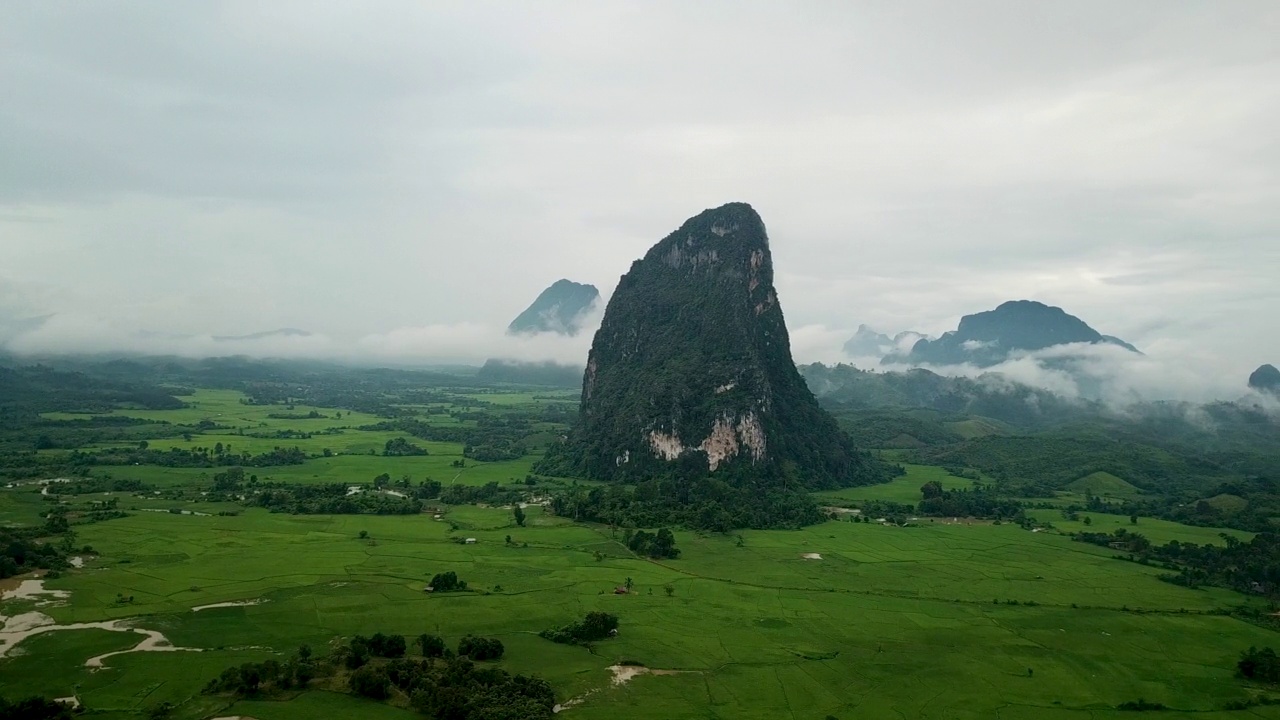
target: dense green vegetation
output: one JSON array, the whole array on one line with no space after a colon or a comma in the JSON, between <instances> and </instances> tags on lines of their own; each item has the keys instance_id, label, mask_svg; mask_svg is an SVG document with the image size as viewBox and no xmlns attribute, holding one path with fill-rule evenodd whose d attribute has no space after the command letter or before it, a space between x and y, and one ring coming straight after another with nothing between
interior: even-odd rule
<instances>
[{"instance_id":1,"label":"dense green vegetation","mask_svg":"<svg viewBox=\"0 0 1280 720\"><path fill-rule=\"evenodd\" d=\"M582 620L559 628L541 631L540 636L557 643L582 645L606 639L615 635L619 626L619 618L615 615L597 611L588 613Z\"/></svg>"},{"instance_id":2,"label":"dense green vegetation","mask_svg":"<svg viewBox=\"0 0 1280 720\"><path fill-rule=\"evenodd\" d=\"M567 335L576 335L582 328L582 324L599 299L599 292L595 286L575 282L561 278L548 287L534 300L532 304L510 323L507 333L522 334L549 332ZM545 382L540 384L552 385L557 383Z\"/></svg>"},{"instance_id":3,"label":"dense green vegetation","mask_svg":"<svg viewBox=\"0 0 1280 720\"><path fill-rule=\"evenodd\" d=\"M904 473L891 482L781 495L766 502L744 503L733 484L750 487L750 475L651 478L628 485L534 473L538 452L566 431L577 401L571 393L478 385L470 377L352 371L315 368L262 363L256 377L248 364L177 363L179 368L118 377L112 382L165 382L182 389L180 408L152 409L126 403L99 406L92 416L142 420L157 430L136 465L70 461L138 450L140 440L96 441L68 449L7 445L0 494L3 547L22 551L21 577L1 580L0 616L38 613L54 624L123 622L195 652L154 653L136 649L142 634L98 627L35 634L0 649L0 697L77 697L90 716L116 720L163 716L183 720L236 716L272 720L455 717L548 717L558 701L566 718L963 717L1114 719L1162 705L1161 716L1219 720L1276 716L1265 648L1275 647L1274 536L1224 529L1222 522L1253 515L1271 493L1264 476L1226 471L1207 479L1173 477L1178 490L1098 469L1095 456L1061 487L959 460L941 466L902 462L980 438L1047 432L969 416L906 408L902 425L940 429L926 444L871 451ZM487 462L463 455L475 433L508 436L527 449L519 459ZM1156 517L1166 499L1184 493L1214 509L1191 525ZM271 453L275 447L298 448L302 462L254 467L213 460ZM144 461L173 447L211 462L165 465ZM68 405L39 410L38 419L73 420L87 416ZM240 389L201 384L197 373L235 377ZM428 454L386 454L387 442L399 438ZM467 592L423 592L451 575ZM454 439L427 439L402 428L438 428ZM353 399L350 405L313 403L324 394ZM377 514L385 507L418 506L411 514ZM54 570L32 588L30 568ZM888 432L897 410L878 409ZM325 505L350 500L358 515Z\"/></svg>"},{"instance_id":4,"label":"dense green vegetation","mask_svg":"<svg viewBox=\"0 0 1280 720\"><path fill-rule=\"evenodd\" d=\"M306 644L283 663L272 660L229 667L202 689L205 694L229 694L243 697L270 696L321 685L373 700L388 701L397 696L419 712L433 718L464 720L519 720L525 718L550 718L555 694L545 680L505 672L495 668L477 668L472 661L496 660L504 654L500 640L467 636L460 641L457 655L425 654L421 659L405 658L407 647L404 636L376 633L370 637L356 636L327 656L318 658Z\"/></svg>"},{"instance_id":5,"label":"dense green vegetation","mask_svg":"<svg viewBox=\"0 0 1280 720\"><path fill-rule=\"evenodd\" d=\"M889 478L888 470L854 445L817 403L792 362L788 334L773 284L772 260L763 223L751 206L734 203L700 213L653 247L621 279L608 304L588 358L579 414L566 440L553 446L536 471L640 486L634 495L614 494L606 507L589 499L580 516L625 515L634 524L684 523L712 529L724 527L786 527L813 521L816 515L803 491L876 483ZM720 505L720 516L703 520L704 506Z\"/></svg>"},{"instance_id":6,"label":"dense green vegetation","mask_svg":"<svg viewBox=\"0 0 1280 720\"><path fill-rule=\"evenodd\" d=\"M874 447L895 449L896 456L916 464L976 469L1009 497L1050 499L1062 494L1083 495L1080 505L1094 512L1151 516L1197 525L1234 527L1258 532L1277 529L1276 519L1280 517L1280 488L1274 475L1280 464L1280 415L1246 403L1211 403L1200 407L1177 402L1134 405L1119 413L1100 403L1066 399L998 377L947 378L920 369L902 373L876 373L845 366L812 365L801 369L824 403L853 434Z\"/></svg>"}]
</instances>

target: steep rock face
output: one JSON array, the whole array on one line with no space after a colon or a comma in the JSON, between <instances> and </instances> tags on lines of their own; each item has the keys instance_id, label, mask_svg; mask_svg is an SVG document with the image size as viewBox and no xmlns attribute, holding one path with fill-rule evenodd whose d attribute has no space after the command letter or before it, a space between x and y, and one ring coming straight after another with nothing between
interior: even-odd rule
<instances>
[{"instance_id":1,"label":"steep rock face","mask_svg":"<svg viewBox=\"0 0 1280 720\"><path fill-rule=\"evenodd\" d=\"M1264 364L1254 371L1250 376L1248 382L1249 387L1257 390L1280 394L1280 370L1274 366L1269 364Z\"/></svg>"},{"instance_id":2,"label":"steep rock face","mask_svg":"<svg viewBox=\"0 0 1280 720\"><path fill-rule=\"evenodd\" d=\"M774 286L772 261L764 224L749 204L733 203L698 214L656 245L622 277L595 336L584 376L580 419L561 451L569 469L594 478L626 479L671 472L693 475L724 472L744 478L776 477L814 488L870 482L875 474L869 457L856 451L811 394L792 361L787 330Z\"/></svg>"},{"instance_id":3,"label":"steep rock face","mask_svg":"<svg viewBox=\"0 0 1280 720\"><path fill-rule=\"evenodd\" d=\"M949 332L934 340L922 339L913 346L909 353L891 355L885 358L886 363L949 365L969 363L983 367L999 364L1015 353L1042 350L1054 346L1078 343L1117 345L1136 353L1135 347L1117 338L1100 334L1080 319L1067 313L1060 308L1033 301L1007 301L993 310L964 316L956 331Z\"/></svg>"},{"instance_id":4,"label":"steep rock face","mask_svg":"<svg viewBox=\"0 0 1280 720\"><path fill-rule=\"evenodd\" d=\"M562 279L554 283L541 293L529 307L512 321L507 330L508 334L526 334L549 332L567 335L575 335L582 330L582 323L594 308L599 299L599 292L595 286Z\"/></svg>"}]
</instances>

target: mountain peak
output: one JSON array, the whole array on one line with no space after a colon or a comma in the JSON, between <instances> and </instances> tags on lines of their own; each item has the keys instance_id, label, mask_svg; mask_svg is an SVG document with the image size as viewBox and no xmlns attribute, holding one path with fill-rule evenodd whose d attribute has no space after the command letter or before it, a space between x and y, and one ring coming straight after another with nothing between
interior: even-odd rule
<instances>
[{"instance_id":1,"label":"mountain peak","mask_svg":"<svg viewBox=\"0 0 1280 720\"><path fill-rule=\"evenodd\" d=\"M1270 392L1280 394L1280 370L1270 364L1263 364L1250 375L1248 382L1249 387L1257 390Z\"/></svg>"},{"instance_id":2,"label":"mountain peak","mask_svg":"<svg viewBox=\"0 0 1280 720\"><path fill-rule=\"evenodd\" d=\"M595 286L579 283L561 278L545 289L530 306L511 322L507 330L507 334L530 334L542 332L550 332L565 335L575 335L582 330L582 325L599 300L599 292Z\"/></svg>"},{"instance_id":3,"label":"mountain peak","mask_svg":"<svg viewBox=\"0 0 1280 720\"><path fill-rule=\"evenodd\" d=\"M745 482L777 481L788 472L801 484L824 488L850 483L872 472L872 460L853 450L831 417L818 407L791 358L788 334L773 282L773 268L763 221L748 204L732 203L695 215L634 262L611 297L588 357L579 419L566 443L547 458L567 473L623 482L674 475L689 479L714 473Z\"/></svg>"},{"instance_id":4,"label":"mountain peak","mask_svg":"<svg viewBox=\"0 0 1280 720\"><path fill-rule=\"evenodd\" d=\"M913 346L909 353L890 355L885 362L903 362L915 364L951 365L968 363L984 367L999 364L1018 352L1031 352L1051 347L1078 343L1097 344L1114 344L1134 352L1136 348L1117 338L1102 335L1079 318L1069 314L1061 308L1030 300L1015 300L1002 303L992 310L963 316L956 331L948 332L936 340L922 339Z\"/></svg>"}]
</instances>

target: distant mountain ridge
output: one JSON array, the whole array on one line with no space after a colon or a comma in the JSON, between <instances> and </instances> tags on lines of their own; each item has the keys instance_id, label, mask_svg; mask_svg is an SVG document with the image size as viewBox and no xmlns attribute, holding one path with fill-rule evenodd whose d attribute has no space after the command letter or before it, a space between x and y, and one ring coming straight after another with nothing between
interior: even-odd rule
<instances>
[{"instance_id":1,"label":"distant mountain ridge","mask_svg":"<svg viewBox=\"0 0 1280 720\"><path fill-rule=\"evenodd\" d=\"M1273 365L1269 364L1264 364L1255 370L1250 376L1248 380L1248 386L1253 389L1272 393L1280 395L1280 370Z\"/></svg>"},{"instance_id":2,"label":"distant mountain ridge","mask_svg":"<svg viewBox=\"0 0 1280 720\"><path fill-rule=\"evenodd\" d=\"M892 337L874 330L865 324L861 324L853 336L843 345L843 351L846 356L854 358L862 358L873 357L880 358L893 353L901 348L905 342L910 342L913 346L919 339L929 339L924 334L909 330L900 332Z\"/></svg>"},{"instance_id":3,"label":"distant mountain ridge","mask_svg":"<svg viewBox=\"0 0 1280 720\"><path fill-rule=\"evenodd\" d=\"M555 282L541 293L530 306L513 320L508 327L507 334L529 334L547 332L576 336L583 328L583 323L598 302L600 294L595 286L562 279Z\"/></svg>"},{"instance_id":4,"label":"distant mountain ridge","mask_svg":"<svg viewBox=\"0 0 1280 720\"><path fill-rule=\"evenodd\" d=\"M295 328L280 328L272 330L257 332L244 335L226 336L212 336L212 340L220 342L241 341L249 341L280 337L309 337L313 334L308 331Z\"/></svg>"},{"instance_id":5,"label":"distant mountain ridge","mask_svg":"<svg viewBox=\"0 0 1280 720\"><path fill-rule=\"evenodd\" d=\"M984 367L998 365L1020 352L1031 352L1067 344L1110 344L1138 353L1137 347L1115 337L1101 334L1079 318L1067 313L1061 308L1034 301L1018 300L1003 303L993 310L963 316L956 330L945 333L935 340L921 339L907 353L897 352L884 357L884 363L925 364L938 366L968 364Z\"/></svg>"}]
</instances>

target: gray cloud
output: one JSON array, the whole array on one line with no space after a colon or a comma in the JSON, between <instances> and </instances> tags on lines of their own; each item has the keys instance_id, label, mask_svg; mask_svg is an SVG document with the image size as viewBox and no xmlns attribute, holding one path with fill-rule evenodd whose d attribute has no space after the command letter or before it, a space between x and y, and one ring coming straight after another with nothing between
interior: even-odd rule
<instances>
[{"instance_id":1,"label":"gray cloud","mask_svg":"<svg viewBox=\"0 0 1280 720\"><path fill-rule=\"evenodd\" d=\"M698 210L732 200L752 201L770 226L779 288L799 360L832 360L859 322L890 332L908 328L938 334L966 315L1015 297L1047 301L1143 348L1149 356L1232 380L1280 354L1274 319L1280 306L1280 82L1280 8L1269 2L994 3L461 3L119 3L92 5L52 2L13 5L0 10L0 158L0 289L0 313L61 317L23 348L136 346L137 330L200 337L300 326L324 338L278 351L407 358L440 347L503 350L490 329L502 327L552 281L562 276L608 289L650 245ZM519 353L579 353L530 346ZM1174 381L1205 384L1202 373Z\"/></svg>"}]
</instances>

